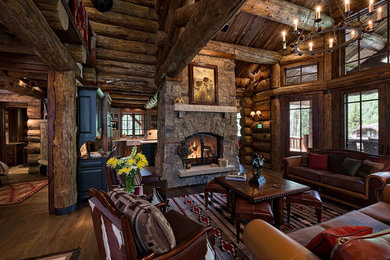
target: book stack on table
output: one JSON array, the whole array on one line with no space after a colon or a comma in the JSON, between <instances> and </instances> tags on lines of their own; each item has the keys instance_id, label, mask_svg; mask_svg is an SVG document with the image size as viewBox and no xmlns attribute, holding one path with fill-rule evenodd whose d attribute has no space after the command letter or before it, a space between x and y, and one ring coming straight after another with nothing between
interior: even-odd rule
<instances>
[{"instance_id":1,"label":"book stack on table","mask_svg":"<svg viewBox=\"0 0 390 260\"><path fill-rule=\"evenodd\" d=\"M239 181L241 181L245 182L246 180L246 174L244 173L236 173L232 172L228 174L225 177L226 180Z\"/></svg>"}]
</instances>

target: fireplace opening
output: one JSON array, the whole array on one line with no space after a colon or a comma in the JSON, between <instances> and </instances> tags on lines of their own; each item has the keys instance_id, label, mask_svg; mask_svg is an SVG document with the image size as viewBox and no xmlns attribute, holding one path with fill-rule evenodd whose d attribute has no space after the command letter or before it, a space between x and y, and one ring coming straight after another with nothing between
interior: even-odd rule
<instances>
[{"instance_id":1,"label":"fireplace opening","mask_svg":"<svg viewBox=\"0 0 390 260\"><path fill-rule=\"evenodd\" d=\"M188 147L190 151L187 161L193 165L202 165L206 164L217 163L220 156L220 138L215 135L207 133L199 133L186 138L185 142Z\"/></svg>"}]
</instances>

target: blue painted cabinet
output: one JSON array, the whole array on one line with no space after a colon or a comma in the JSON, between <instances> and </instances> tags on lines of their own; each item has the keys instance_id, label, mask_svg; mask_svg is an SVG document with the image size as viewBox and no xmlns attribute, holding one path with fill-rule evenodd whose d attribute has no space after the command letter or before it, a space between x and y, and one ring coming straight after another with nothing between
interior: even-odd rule
<instances>
[{"instance_id":1,"label":"blue painted cabinet","mask_svg":"<svg viewBox=\"0 0 390 260\"><path fill-rule=\"evenodd\" d=\"M102 109L100 105L101 103L97 88L87 87L79 87L78 96L78 150L85 143L89 141L95 141L99 124L102 114L100 110ZM77 180L78 188L78 196L80 200L88 198L88 188L94 188L100 190L108 191L105 170L105 165L108 158L81 158L79 155L78 162Z\"/></svg>"}]
</instances>

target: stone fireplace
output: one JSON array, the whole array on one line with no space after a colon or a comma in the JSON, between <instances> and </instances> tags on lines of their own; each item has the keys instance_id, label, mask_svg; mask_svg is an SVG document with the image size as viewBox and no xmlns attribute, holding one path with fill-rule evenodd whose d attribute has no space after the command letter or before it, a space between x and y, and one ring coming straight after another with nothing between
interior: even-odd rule
<instances>
[{"instance_id":1,"label":"stone fireplace","mask_svg":"<svg viewBox=\"0 0 390 260\"><path fill-rule=\"evenodd\" d=\"M236 89L235 84L235 65L233 60L229 59L197 55L192 62L214 65L218 66L218 106L190 104L188 69L183 70L180 77L174 80L168 80L160 91L158 105L158 142L156 158L156 172L162 175L162 179L166 179L169 187L185 186L206 183L213 178L239 169L237 127ZM184 141L190 151L188 159L192 166L189 170L184 169L183 163L177 151ZM214 167L220 157L228 160L228 167ZM175 98L181 98L185 103L175 103Z\"/></svg>"}]
</instances>

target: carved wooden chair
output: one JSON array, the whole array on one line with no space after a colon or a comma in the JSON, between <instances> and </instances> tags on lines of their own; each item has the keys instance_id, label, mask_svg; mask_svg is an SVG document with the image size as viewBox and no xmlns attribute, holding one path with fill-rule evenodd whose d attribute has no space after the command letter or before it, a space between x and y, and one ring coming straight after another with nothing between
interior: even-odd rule
<instances>
[{"instance_id":1,"label":"carved wooden chair","mask_svg":"<svg viewBox=\"0 0 390 260\"><path fill-rule=\"evenodd\" d=\"M133 235L130 224L130 218L115 206L113 202L105 192L91 189L89 191L89 201L92 214L94 228L100 255L102 259L111 259L115 260L120 259L141 259L145 260L150 259L155 259L159 260L168 259L204 259L208 249L207 240L207 232L211 230L211 227L205 227L197 223L175 211L170 211L164 214L171 227L175 236L176 244L175 248L163 254L159 255L151 252L146 255L138 255Z\"/></svg>"}]
</instances>

